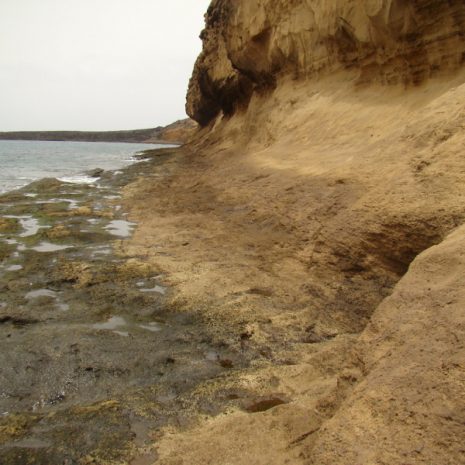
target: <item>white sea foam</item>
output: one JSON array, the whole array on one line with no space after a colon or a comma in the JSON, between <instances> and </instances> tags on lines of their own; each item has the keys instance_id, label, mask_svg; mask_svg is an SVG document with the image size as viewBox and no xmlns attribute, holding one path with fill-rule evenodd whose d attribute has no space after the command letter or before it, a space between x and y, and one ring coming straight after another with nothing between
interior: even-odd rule
<instances>
[{"instance_id":1,"label":"white sea foam","mask_svg":"<svg viewBox=\"0 0 465 465\"><path fill-rule=\"evenodd\" d=\"M70 246L53 244L48 242L41 242L40 244L34 247L32 247L32 250L34 250L38 252L46 253L60 251L70 248L72 247Z\"/></svg>"},{"instance_id":2,"label":"white sea foam","mask_svg":"<svg viewBox=\"0 0 465 465\"><path fill-rule=\"evenodd\" d=\"M93 324L92 326L94 329L103 330L113 330L118 328L127 326L127 324L126 320L122 317L116 316L111 316L106 322Z\"/></svg>"},{"instance_id":3,"label":"white sea foam","mask_svg":"<svg viewBox=\"0 0 465 465\"><path fill-rule=\"evenodd\" d=\"M77 175L75 176L59 177L58 180L66 183L77 184L93 184L100 179L98 178L92 177L84 175Z\"/></svg>"},{"instance_id":4,"label":"white sea foam","mask_svg":"<svg viewBox=\"0 0 465 465\"><path fill-rule=\"evenodd\" d=\"M39 290L35 290L28 292L25 296L25 298L29 300L32 299L40 298L41 297L45 297L56 298L57 293L53 291L48 289L37 289Z\"/></svg>"},{"instance_id":5,"label":"white sea foam","mask_svg":"<svg viewBox=\"0 0 465 465\"><path fill-rule=\"evenodd\" d=\"M6 268L6 271L12 271L10 272L19 271L23 269L23 266L21 265L11 265Z\"/></svg>"},{"instance_id":6,"label":"white sea foam","mask_svg":"<svg viewBox=\"0 0 465 465\"><path fill-rule=\"evenodd\" d=\"M118 170L135 161L128 157L142 149L154 149L162 146L159 145L108 143L73 142L30 141L0 141L0 193L9 191L23 187L33 181L45 178L56 178L64 182L76 184L93 184L99 179L87 176L83 173L96 168L100 168L106 171L111 170Z\"/></svg>"},{"instance_id":7,"label":"white sea foam","mask_svg":"<svg viewBox=\"0 0 465 465\"><path fill-rule=\"evenodd\" d=\"M39 224L37 219L29 215L6 215L3 217L7 218L18 219L24 232L20 234L20 237L29 237L35 235L42 228Z\"/></svg>"},{"instance_id":8,"label":"white sea foam","mask_svg":"<svg viewBox=\"0 0 465 465\"><path fill-rule=\"evenodd\" d=\"M109 233L115 236L122 237L129 237L131 234L136 224L125 220L112 220L105 228Z\"/></svg>"},{"instance_id":9,"label":"white sea foam","mask_svg":"<svg viewBox=\"0 0 465 465\"><path fill-rule=\"evenodd\" d=\"M140 325L139 324L140 328L153 332L159 332L163 329L162 328L158 323L154 322L153 322L146 325Z\"/></svg>"}]
</instances>

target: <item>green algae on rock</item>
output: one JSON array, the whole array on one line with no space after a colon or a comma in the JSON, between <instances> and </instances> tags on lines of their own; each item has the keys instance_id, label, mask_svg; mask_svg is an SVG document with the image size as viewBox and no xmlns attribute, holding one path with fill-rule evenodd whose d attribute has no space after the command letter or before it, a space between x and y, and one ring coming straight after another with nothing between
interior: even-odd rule
<instances>
[{"instance_id":1,"label":"green algae on rock","mask_svg":"<svg viewBox=\"0 0 465 465\"><path fill-rule=\"evenodd\" d=\"M230 347L214 345L210 329L199 317L177 307L157 268L138 256L127 256L123 250L126 234L111 234L121 223L130 224L120 205L120 189L157 164L162 165L175 151L166 149L148 154L148 159L114 174L107 172L97 186L69 184L52 180L39 181L21 190L0 197L0 218L16 215L35 219L37 227L26 232L19 221L4 221L18 226L7 233L0 232L0 368L0 462L5 465L120 464L126 463L151 437L151 431L168 424L178 424L190 416L190 392L207 380L231 373L220 363L220 359L232 360L236 368L246 365L252 356ZM206 356L213 351L219 354L219 360Z\"/></svg>"}]
</instances>

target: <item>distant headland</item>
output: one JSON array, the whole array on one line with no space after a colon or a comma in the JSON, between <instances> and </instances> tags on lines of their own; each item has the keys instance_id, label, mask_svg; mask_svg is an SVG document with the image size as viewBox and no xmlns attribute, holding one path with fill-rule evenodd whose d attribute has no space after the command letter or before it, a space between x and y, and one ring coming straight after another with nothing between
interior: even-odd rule
<instances>
[{"instance_id":1,"label":"distant headland","mask_svg":"<svg viewBox=\"0 0 465 465\"><path fill-rule=\"evenodd\" d=\"M0 140L25 140L48 141L71 141L94 142L115 142L138 143L183 143L189 138L196 129L197 125L192 119L183 119L175 122L167 126L161 126L154 128L130 130L108 131L30 131L0 132Z\"/></svg>"}]
</instances>

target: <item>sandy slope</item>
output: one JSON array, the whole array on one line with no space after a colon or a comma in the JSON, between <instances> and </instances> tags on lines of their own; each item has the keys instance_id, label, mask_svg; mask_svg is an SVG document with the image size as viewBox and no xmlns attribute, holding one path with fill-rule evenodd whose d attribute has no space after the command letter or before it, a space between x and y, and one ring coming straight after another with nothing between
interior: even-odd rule
<instances>
[{"instance_id":1,"label":"sandy slope","mask_svg":"<svg viewBox=\"0 0 465 465\"><path fill-rule=\"evenodd\" d=\"M202 415L185 431L168 431L156 445L162 464L424 464L458 464L464 462L464 372L463 227L446 237L464 222L465 210L464 108L465 74L459 74L406 91L403 87L355 87L351 74L343 73L324 80L309 82L284 81L270 98L253 97L247 114L236 116L207 130L170 163L132 186L126 193L133 217L141 223L130 245L130 254L146 256L164 271L167 282L175 288L176 302L182 309L199 312L216 332L218 341L240 350L246 344L260 346L263 356L246 371L233 371L226 381L201 388L194 396L215 396L243 389L254 393L264 411L253 413L232 403L223 414L212 418Z\"/></svg>"}]
</instances>

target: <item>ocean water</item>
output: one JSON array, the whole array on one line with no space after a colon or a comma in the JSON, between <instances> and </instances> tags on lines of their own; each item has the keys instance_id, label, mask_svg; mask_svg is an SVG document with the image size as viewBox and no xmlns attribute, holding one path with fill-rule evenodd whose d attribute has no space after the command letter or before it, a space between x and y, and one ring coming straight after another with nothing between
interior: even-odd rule
<instances>
[{"instance_id":1,"label":"ocean water","mask_svg":"<svg viewBox=\"0 0 465 465\"><path fill-rule=\"evenodd\" d=\"M91 182L95 180L85 175L86 171L98 168L106 170L116 170L135 162L133 156L140 151L167 146L152 144L112 143L97 142L59 142L37 141L6 141L0 140L0 193L12 190L23 186L33 181L43 178L56 178L69 182Z\"/></svg>"}]
</instances>

